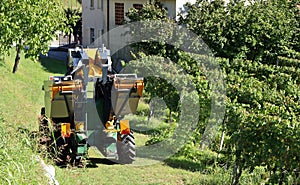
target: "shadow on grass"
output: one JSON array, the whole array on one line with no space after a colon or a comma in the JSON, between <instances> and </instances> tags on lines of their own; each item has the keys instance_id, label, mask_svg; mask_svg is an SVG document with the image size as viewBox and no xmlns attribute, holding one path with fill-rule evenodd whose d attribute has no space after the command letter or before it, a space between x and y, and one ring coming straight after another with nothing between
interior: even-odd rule
<instances>
[{"instance_id":1,"label":"shadow on grass","mask_svg":"<svg viewBox=\"0 0 300 185\"><path fill-rule=\"evenodd\" d=\"M115 162L105 158L89 158L87 159L88 163L86 166L88 168L98 168L98 165L96 164L101 164L110 165L119 164Z\"/></svg>"},{"instance_id":2,"label":"shadow on grass","mask_svg":"<svg viewBox=\"0 0 300 185\"><path fill-rule=\"evenodd\" d=\"M176 157L172 157L170 158L165 160L164 163L169 166L175 168L183 169L186 170L194 172L199 171L204 171L206 168L207 167L206 164L198 162L194 162L190 160L177 158Z\"/></svg>"},{"instance_id":3,"label":"shadow on grass","mask_svg":"<svg viewBox=\"0 0 300 185\"><path fill-rule=\"evenodd\" d=\"M46 57L42 57L40 60L41 65L45 68L45 70L51 73L54 73L65 74L66 72L67 71L65 62L61 60L53 59Z\"/></svg>"},{"instance_id":4,"label":"shadow on grass","mask_svg":"<svg viewBox=\"0 0 300 185\"><path fill-rule=\"evenodd\" d=\"M145 124L135 124L134 122L132 123L131 124L131 128L134 132L146 135L158 135L163 133L167 131L165 130L170 130L172 126L170 125L166 125L153 127L153 126Z\"/></svg>"},{"instance_id":5,"label":"shadow on grass","mask_svg":"<svg viewBox=\"0 0 300 185\"><path fill-rule=\"evenodd\" d=\"M134 132L146 135L151 135L158 134L162 131L159 131L162 129L158 128L154 129L150 129L146 127L140 126L133 126L135 127L131 128L133 131Z\"/></svg>"}]
</instances>

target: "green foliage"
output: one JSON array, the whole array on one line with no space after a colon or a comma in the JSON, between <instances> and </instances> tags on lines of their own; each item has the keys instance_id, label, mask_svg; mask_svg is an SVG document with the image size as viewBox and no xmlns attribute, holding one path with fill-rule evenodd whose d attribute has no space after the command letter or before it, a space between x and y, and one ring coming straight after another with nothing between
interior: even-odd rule
<instances>
[{"instance_id":1,"label":"green foliage","mask_svg":"<svg viewBox=\"0 0 300 185\"><path fill-rule=\"evenodd\" d=\"M287 57L292 59L296 59L300 60L300 52L298 52L292 49L286 49L283 53L282 55L283 57ZM300 51L299 49L298 51Z\"/></svg>"},{"instance_id":2,"label":"green foliage","mask_svg":"<svg viewBox=\"0 0 300 185\"><path fill-rule=\"evenodd\" d=\"M162 78L159 78L151 76L152 77L149 77L145 78L146 86L145 85L145 90L151 93L151 97L162 97L165 102L170 110L170 112L175 111L176 111L179 103L179 95L177 91L173 85L172 87L172 84L166 80Z\"/></svg>"},{"instance_id":3,"label":"green foliage","mask_svg":"<svg viewBox=\"0 0 300 185\"><path fill-rule=\"evenodd\" d=\"M158 1L155 0L153 3L148 3L144 4L142 9L139 10L134 8L130 8L126 15L130 20L130 22L132 22L144 20L156 20L167 19L167 10L161 6L163 5Z\"/></svg>"},{"instance_id":4,"label":"green foliage","mask_svg":"<svg viewBox=\"0 0 300 185\"><path fill-rule=\"evenodd\" d=\"M75 39L75 43L77 41L78 37L81 37L82 33L82 17L81 19L82 14L79 9L74 9L68 8L64 10L66 17L66 21L65 23L69 30L70 30L69 35L69 45L71 41L71 35L72 33Z\"/></svg>"},{"instance_id":5,"label":"green foliage","mask_svg":"<svg viewBox=\"0 0 300 185\"><path fill-rule=\"evenodd\" d=\"M299 59L294 59L290 58L282 57L279 56L276 62L276 65L282 66L295 67L300 67L300 56Z\"/></svg>"},{"instance_id":6,"label":"green foliage","mask_svg":"<svg viewBox=\"0 0 300 185\"><path fill-rule=\"evenodd\" d=\"M298 167L300 157L298 152L300 149L298 143L300 136L299 132L300 130L299 114L300 110L299 98L299 91L300 71L297 66L298 60L294 59L281 58L277 63L273 61L268 62L269 64L244 60L237 60L229 61L229 59L218 58L217 60L220 64L226 78L227 104L226 116L224 122L224 128L226 133L224 146L219 159L215 160L220 164L232 167L234 172L237 168L241 173L233 173L233 178L237 178L236 184L239 182L243 184L268 182L277 184L282 182L287 183L297 183ZM196 162L201 161L203 156L199 148L205 126L205 116L198 124L195 132L191 135L190 142L186 143L180 150L177 155ZM210 148L218 153L220 137L216 137ZM204 95L203 100L209 100L209 91L205 91L204 85L198 90L204 90L200 96ZM152 140L160 142L168 134L160 133ZM263 171L256 171L257 168L263 166ZM191 68L188 73L192 74L195 69ZM190 65L193 65L193 61L189 59ZM208 167L212 163L207 163ZM208 101L205 105L209 105Z\"/></svg>"},{"instance_id":7,"label":"green foliage","mask_svg":"<svg viewBox=\"0 0 300 185\"><path fill-rule=\"evenodd\" d=\"M130 122L131 129L136 132L145 134L150 136L148 140L145 143L146 147L148 145L152 145L158 143L159 143L167 139L168 141L174 133L174 131L177 127L177 123L167 123L161 120L154 118L150 118L143 116L132 115L128 115L124 118L129 120Z\"/></svg>"},{"instance_id":8,"label":"green foliage","mask_svg":"<svg viewBox=\"0 0 300 185\"><path fill-rule=\"evenodd\" d=\"M253 171L245 170L245 171L242 175L240 180L241 184L263 184L268 181L267 180L269 177L265 167L261 166L257 166Z\"/></svg>"},{"instance_id":9,"label":"green foliage","mask_svg":"<svg viewBox=\"0 0 300 185\"><path fill-rule=\"evenodd\" d=\"M139 38L142 36L138 33L150 33L150 40L138 43L133 46L138 52L135 56L141 59L142 67L149 69L154 66L159 68L158 73L145 78L145 90L149 93L151 98L156 97L162 97L170 111L171 116L169 121L179 121L181 117L185 117L182 130L189 130L190 128L194 128L194 124L198 124L194 131L195 135L186 133L184 141L188 137L192 137L197 140L197 142L201 140L201 136L206 126L207 121L210 115L211 97L209 91L213 88L208 85L207 75L211 77L219 75L214 70L210 70L210 63L213 67L213 61L212 61L206 57L193 56L182 51L177 46L185 46L184 43L188 43L189 36L182 33L181 30L173 30L169 25L175 24L175 21L168 18L164 10L159 5L153 4L145 4L142 10L131 9L127 15L131 21L129 22L141 21L147 25L146 28L142 27L142 31L133 29L133 36ZM181 87L192 87L198 92L197 97L198 99L195 98L190 105L185 105L194 111L198 111L198 107L197 109L190 108L191 107L193 103L200 104L200 115L194 114L192 118L190 118L181 112L183 108L182 105L182 92L178 91L178 86L175 87L173 81L177 82L177 79L185 79L181 77L184 76L188 81L183 80L179 83ZM165 61L155 59L155 62L149 62L144 55L154 55L164 57ZM176 65L176 68L169 70L172 62ZM166 70L170 73L167 75L161 75L162 70L164 74ZM199 50L198 46L191 46L197 50ZM183 72L184 74L177 75L178 71ZM137 65L133 68L140 68L141 65ZM185 134L177 132L177 136ZM192 121L199 118L200 122ZM159 38L159 43L158 41L154 38ZM172 43L172 46L166 43ZM154 23L150 21L154 19ZM202 63L201 67L198 63ZM173 115L175 112L175 120ZM168 78L162 78L166 76Z\"/></svg>"},{"instance_id":10,"label":"green foliage","mask_svg":"<svg viewBox=\"0 0 300 185\"><path fill-rule=\"evenodd\" d=\"M229 59L218 59L225 76L227 96L227 110L223 127L226 132L224 148L221 152L221 162L233 168L232 183L236 184L240 182L255 182L244 177L241 172L249 170L250 174L258 166L265 166L266 173L270 173L269 183L293 182L289 179L296 180L299 161L299 156L297 152L300 148L294 144L299 140L299 86L298 88L300 72L298 68L297 60L286 59L276 56L297 56L294 51L295 47L295 37L297 29L296 16L293 11L295 7L292 1L282 1L282 5L277 1L256 1L249 5L245 6L243 1L231 2L226 7L223 1L207 1L203 0L194 5L187 4L188 14L181 18L181 24L185 24L190 29L201 36L206 43L219 55ZM208 61L200 56L193 56L172 48L167 48L166 42L156 43L159 47L148 43L144 46L140 45L140 50L147 54L155 54L172 60L184 70L195 85L198 92L201 112L200 119L194 133L187 136L192 140L180 151L183 156L196 161L200 158L195 148L199 148L199 142L203 140L203 132L206 127L206 121L209 116L211 100L215 95L210 90L209 84L206 78L206 72L211 70L204 65L199 68L197 61ZM157 143L174 134L167 131L157 133L148 143ZM149 89L153 94L157 93L158 79L154 77L150 80L153 86ZM151 65L149 61L142 57L142 64ZM171 102L177 101L176 96L168 97ZM218 75L212 70L208 75ZM166 31L165 35L171 36L172 34ZM167 54L172 52L173 56ZM218 142L213 140L214 144ZM166 89L166 85L162 88Z\"/></svg>"},{"instance_id":11,"label":"green foliage","mask_svg":"<svg viewBox=\"0 0 300 185\"><path fill-rule=\"evenodd\" d=\"M156 1L152 3L148 3L144 4L142 9L138 10L134 8L129 9L129 11L125 14L129 18L129 22L143 21L148 24L147 28L149 33L159 33L159 36L163 39L159 42L146 41L142 42L133 44L132 47L136 49L137 53L135 54L137 60L137 56L142 59L146 55L152 55L161 56L167 58L174 56L173 51L173 46L166 45L165 43L172 31L159 23L151 23L151 21L156 20L162 20L170 23L174 22L167 17L167 10L163 8L159 2ZM150 98L158 97L162 97L166 103L170 111L170 122L172 119L172 112L177 111L178 107L179 96L177 90L170 83L167 79L172 75L170 70L167 78L163 78L159 75L164 69L160 67L157 74L154 74L145 78L145 91L150 94ZM135 27L133 27L132 30L134 32L134 36L138 38L140 36L139 33L143 33L143 30L135 31ZM148 65L146 67L150 68L157 63L143 61L142 63ZM165 62L167 66L167 62L171 63L171 61ZM167 52L172 51L171 54ZM142 60L147 60L146 58Z\"/></svg>"},{"instance_id":12,"label":"green foliage","mask_svg":"<svg viewBox=\"0 0 300 185\"><path fill-rule=\"evenodd\" d=\"M205 166L210 166L214 164L217 160L217 154L214 152L210 150L200 150L199 148L199 144L196 144L190 141L190 142L185 145L176 155L183 156L187 159L191 160L195 162L200 162L205 164Z\"/></svg>"},{"instance_id":13,"label":"green foliage","mask_svg":"<svg viewBox=\"0 0 300 185\"><path fill-rule=\"evenodd\" d=\"M150 108L148 104L147 104L143 101L139 101L139 103L137 109L137 115L144 116L148 116L149 114Z\"/></svg>"},{"instance_id":14,"label":"green foliage","mask_svg":"<svg viewBox=\"0 0 300 185\"><path fill-rule=\"evenodd\" d=\"M299 132L300 128L299 117L299 85L298 87L300 73L299 69L294 67L290 64L286 64L282 66L268 65L257 62L234 60L230 62L222 59L221 64L226 71L227 91L228 100L227 109L226 132L229 137L225 142L226 146L226 150L225 155L229 156L233 155L235 160L235 166L241 169L253 169L257 166L267 166L266 170L270 172L270 182L277 183L288 182L288 178L296 179L294 172L297 170L299 162L299 146L295 145L300 138Z\"/></svg>"},{"instance_id":15,"label":"green foliage","mask_svg":"<svg viewBox=\"0 0 300 185\"><path fill-rule=\"evenodd\" d=\"M185 91L189 91L190 83L191 83L188 78L177 65L173 63L169 60L165 60L164 58L155 56L150 56L148 57L144 57L139 60L131 61L125 69L125 72L130 73L135 73L139 76L143 76L145 83L145 91L150 94L150 98L158 97L162 98L165 103L170 111L169 115L173 115L172 112L176 112L179 110L180 102L179 103L180 97L179 92ZM188 87L185 90L184 87Z\"/></svg>"},{"instance_id":16,"label":"green foliage","mask_svg":"<svg viewBox=\"0 0 300 185\"><path fill-rule=\"evenodd\" d=\"M42 0L37 1L35 0L22 1L22 0L4 0L0 2L0 23L1 21L0 30L0 54L9 53L10 49L14 47L13 45L16 44L18 50L17 55L23 50L26 58L30 57L36 59L40 53L44 53L48 51L49 47L49 43L55 36L55 32L60 30L64 31L68 31L65 25L66 19L61 3L61 1L57 0L52 1Z\"/></svg>"},{"instance_id":17,"label":"green foliage","mask_svg":"<svg viewBox=\"0 0 300 185\"><path fill-rule=\"evenodd\" d=\"M218 53L222 52L226 39L223 34L226 24L226 16L227 12L226 12L223 0L210 1L206 0L201 0L194 4L186 3L187 13L184 15L180 15L179 24L186 25L187 28L195 33L200 36L209 47Z\"/></svg>"},{"instance_id":18,"label":"green foliage","mask_svg":"<svg viewBox=\"0 0 300 185\"><path fill-rule=\"evenodd\" d=\"M166 140L170 139L171 135L172 137L174 133L174 131L177 127L177 124L173 123L168 123L170 124L163 124L161 125L151 132L151 138L145 143L146 147L148 145L152 145L163 141Z\"/></svg>"},{"instance_id":19,"label":"green foliage","mask_svg":"<svg viewBox=\"0 0 300 185\"><path fill-rule=\"evenodd\" d=\"M290 6L290 10L293 14L295 17L296 21L294 23L296 29L293 34L292 39L292 50L300 52L300 20L299 5L299 1L297 0L292 0L289 2L291 2L289 6ZM300 59L299 56L298 59Z\"/></svg>"},{"instance_id":20,"label":"green foliage","mask_svg":"<svg viewBox=\"0 0 300 185\"><path fill-rule=\"evenodd\" d=\"M198 0L196 4L187 4L187 15L181 15L179 23L184 25L191 30L200 36L211 49L215 52L217 56L228 58L232 60L234 58L245 58L253 61L258 60L276 59L277 56L283 53L284 48L289 48L300 49L296 41L299 37L299 14L296 10L296 2L284 0L283 1L275 0L248 2L250 1L231 1L226 7L223 0L210 1L206 0Z\"/></svg>"},{"instance_id":21,"label":"green foliage","mask_svg":"<svg viewBox=\"0 0 300 185\"><path fill-rule=\"evenodd\" d=\"M132 47L138 52L135 54L142 53L149 55L156 55L171 59L173 62L176 57L178 49L176 49L172 46L166 44L167 40L171 38L174 33L171 28L164 26L165 23L173 24L176 22L173 20L168 18L167 10L161 6L163 5L157 1L152 2L154 3L148 3L144 4L142 9L138 10L134 8L129 9L126 15L129 19L130 23L139 21L143 22L147 24L147 28L138 28L138 31L134 28L130 29L133 31L135 37L140 37L139 33L143 34L143 33L147 32L150 34L154 34L153 37L157 37L161 38L159 42L145 41L138 43L133 44ZM155 20L162 21L161 23L157 22L150 22ZM146 30L148 31L143 31L143 29Z\"/></svg>"}]
</instances>

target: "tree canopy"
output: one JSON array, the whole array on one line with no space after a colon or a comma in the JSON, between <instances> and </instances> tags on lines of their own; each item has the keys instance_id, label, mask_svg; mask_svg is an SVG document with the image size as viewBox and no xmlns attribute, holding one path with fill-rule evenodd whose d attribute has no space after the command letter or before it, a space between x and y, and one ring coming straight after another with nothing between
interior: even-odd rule
<instances>
[{"instance_id":1,"label":"tree canopy","mask_svg":"<svg viewBox=\"0 0 300 185\"><path fill-rule=\"evenodd\" d=\"M199 0L194 4L186 3L186 13L180 16L179 23L185 26L200 36L209 46L213 50L217 56L231 59L236 58L243 58L254 61L262 60L275 59L279 55L283 54L287 49L299 49L298 37L299 35L299 15L296 2L284 0L252 1L231 1L226 5L223 0L217 0L213 1L205 0Z\"/></svg>"},{"instance_id":2,"label":"tree canopy","mask_svg":"<svg viewBox=\"0 0 300 185\"><path fill-rule=\"evenodd\" d=\"M159 29L160 38L166 39L160 42L146 41L133 44L132 47L135 48L138 53L135 53L140 57L144 57L147 55L154 55L161 56L166 58L170 58L174 56L171 52L174 52L174 47L168 45L164 43L172 33L170 29L166 29L165 26L160 26L159 23L155 24L148 22L148 27L144 30L147 31L151 30L151 32L157 34L157 29ZM179 97L178 93L174 87L170 85L170 83L163 79L153 76L145 78L146 85L145 88L151 97L162 97L166 103L170 111L170 121L172 120L171 116L173 111L174 113L178 108L178 103ZM161 3L154 1L156 2L144 4L142 9L139 10L134 8L129 9L129 11L125 14L129 18L129 22L143 21L158 20L164 21L172 23L174 20L169 19L167 15L167 9L163 8ZM130 29L136 33L140 32L143 35L144 31L139 30L135 31L135 28ZM138 37L141 35L134 34L134 36Z\"/></svg>"},{"instance_id":3,"label":"tree canopy","mask_svg":"<svg viewBox=\"0 0 300 185\"><path fill-rule=\"evenodd\" d=\"M24 51L26 57L36 58L42 53L48 52L49 46L49 42L52 41L55 36L56 31L60 30L64 30L67 28L65 26L66 18L61 1L57 0L48 1L46 0L26 0L28 1L20 0L2 0L0 3L0 23L1 21L0 30L0 53L2 54L9 53L10 49L16 46L17 54L13 71L14 74L17 70L20 57L20 52Z\"/></svg>"},{"instance_id":4,"label":"tree canopy","mask_svg":"<svg viewBox=\"0 0 300 185\"><path fill-rule=\"evenodd\" d=\"M78 41L81 42L82 28L82 13L77 9L76 9L69 8L65 9L65 12L67 19L66 25L70 30L68 37L69 37L69 44L71 44L71 36L72 34L74 38L74 42L77 43Z\"/></svg>"}]
</instances>

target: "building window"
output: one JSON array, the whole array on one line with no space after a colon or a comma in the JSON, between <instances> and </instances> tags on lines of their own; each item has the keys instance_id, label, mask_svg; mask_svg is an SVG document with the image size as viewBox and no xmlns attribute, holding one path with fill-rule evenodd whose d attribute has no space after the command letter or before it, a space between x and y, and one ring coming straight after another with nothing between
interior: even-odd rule
<instances>
[{"instance_id":1,"label":"building window","mask_svg":"<svg viewBox=\"0 0 300 185\"><path fill-rule=\"evenodd\" d=\"M102 30L98 30L98 39L100 39L102 35Z\"/></svg>"},{"instance_id":2,"label":"building window","mask_svg":"<svg viewBox=\"0 0 300 185\"><path fill-rule=\"evenodd\" d=\"M104 34L104 29L101 29L101 33L100 33L102 37Z\"/></svg>"},{"instance_id":3,"label":"building window","mask_svg":"<svg viewBox=\"0 0 300 185\"><path fill-rule=\"evenodd\" d=\"M104 29L100 29L102 30L98 30L98 39L99 39L103 36L104 32Z\"/></svg>"},{"instance_id":4,"label":"building window","mask_svg":"<svg viewBox=\"0 0 300 185\"><path fill-rule=\"evenodd\" d=\"M101 46L102 43L103 45L104 40L103 36L104 38L103 34L104 36L104 29L100 29L99 31L98 29L98 36L97 34L98 37L97 38L99 46Z\"/></svg>"},{"instance_id":5,"label":"building window","mask_svg":"<svg viewBox=\"0 0 300 185\"><path fill-rule=\"evenodd\" d=\"M90 0L90 9L94 9L94 0Z\"/></svg>"},{"instance_id":6,"label":"building window","mask_svg":"<svg viewBox=\"0 0 300 185\"><path fill-rule=\"evenodd\" d=\"M102 39L101 35L102 37L101 30L98 30L97 37L98 46L101 46Z\"/></svg>"},{"instance_id":7,"label":"building window","mask_svg":"<svg viewBox=\"0 0 300 185\"><path fill-rule=\"evenodd\" d=\"M95 40L95 32L94 28L90 28L90 44L93 44Z\"/></svg>"},{"instance_id":8,"label":"building window","mask_svg":"<svg viewBox=\"0 0 300 185\"><path fill-rule=\"evenodd\" d=\"M133 7L138 10L141 10L143 7L143 5L141 4L133 4Z\"/></svg>"},{"instance_id":9,"label":"building window","mask_svg":"<svg viewBox=\"0 0 300 185\"><path fill-rule=\"evenodd\" d=\"M121 25L123 23L124 17L124 3L115 3L115 24L117 25Z\"/></svg>"},{"instance_id":10,"label":"building window","mask_svg":"<svg viewBox=\"0 0 300 185\"><path fill-rule=\"evenodd\" d=\"M99 9L103 9L103 0L97 0L97 8Z\"/></svg>"}]
</instances>

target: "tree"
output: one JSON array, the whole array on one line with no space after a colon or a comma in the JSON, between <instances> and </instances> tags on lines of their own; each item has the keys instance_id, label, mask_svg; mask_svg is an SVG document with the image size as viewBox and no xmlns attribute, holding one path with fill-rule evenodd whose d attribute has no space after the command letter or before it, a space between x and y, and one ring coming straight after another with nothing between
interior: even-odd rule
<instances>
[{"instance_id":1,"label":"tree","mask_svg":"<svg viewBox=\"0 0 300 185\"><path fill-rule=\"evenodd\" d=\"M162 57L172 62L180 66L180 70L184 71L194 85L192 85L197 91L199 96L200 112L202 113L199 117L199 121L196 132L202 134L205 129L205 125L209 116L211 97L207 93L209 90L208 81L205 77L205 73L207 74L215 70L209 70L210 67L214 66L209 59L210 51L206 51L207 47L202 45L201 40L195 39L196 35L194 34L189 34L185 28L174 29L171 25L175 25L175 20L171 19L167 16L167 10L163 8L161 4L155 1L153 4L145 4L142 9L138 10L134 8L130 9L128 13L126 14L130 22L142 21L144 25L137 28L135 26L131 27L133 38L144 38L142 34L147 33L150 39L135 44L133 46L137 52L139 57L143 57L145 54L149 56L154 55ZM153 76L145 78L145 90L153 97L158 96L163 98L170 111L170 117L172 112L176 113L180 116L179 110L181 109L180 96L174 87L164 79ZM185 48L196 53L204 53L205 56L191 55L181 50L180 46L183 50ZM151 40L152 38L160 38L158 43L156 39ZM199 67L199 63L203 63L203 66ZM205 67L204 63L211 63ZM200 142L198 138L202 137L197 137L197 141L193 142ZM188 46L187 45L188 43L194 43ZM135 40L142 40L140 39L132 39ZM145 63L148 60L144 60Z\"/></svg>"},{"instance_id":2,"label":"tree","mask_svg":"<svg viewBox=\"0 0 300 185\"><path fill-rule=\"evenodd\" d=\"M219 54L222 54L222 49L226 41L226 38L224 38L223 31L226 25L226 17L227 11L226 13L225 5L223 0L217 0L213 1L205 0L199 0L194 4L188 3L185 5L187 10L185 14L180 15L179 20L179 24L184 25L189 29L201 37L206 44L215 52Z\"/></svg>"},{"instance_id":3,"label":"tree","mask_svg":"<svg viewBox=\"0 0 300 185\"><path fill-rule=\"evenodd\" d=\"M228 58L232 60L234 58L245 58L253 61L256 60L264 60L275 59L278 55L282 54L285 48L292 48L294 43L296 46L297 31L299 28L299 24L297 21L297 16L300 17L295 12L296 6L296 2L285 0L278 0L256 1L252 2L248 1L230 1L226 6L223 0L217 0L213 1L205 0L199 0L194 4L186 3L187 13L180 16L179 23L185 26L200 36L215 53L218 56Z\"/></svg>"},{"instance_id":4,"label":"tree","mask_svg":"<svg viewBox=\"0 0 300 185\"><path fill-rule=\"evenodd\" d=\"M247 33L244 41L247 48L246 55L247 59L253 60L265 60L263 61L273 60L277 58L277 56L282 54L285 48L291 48L292 41L292 37L296 30L296 22L295 15L290 11L291 2L284 0L270 0L268 1L260 1L256 2L251 6L249 6L249 16L247 20L247 24L245 27Z\"/></svg>"},{"instance_id":5,"label":"tree","mask_svg":"<svg viewBox=\"0 0 300 185\"><path fill-rule=\"evenodd\" d=\"M149 21L149 27L146 28L154 31L151 32L157 34L161 33L160 37L165 39L160 42L146 41L133 44L132 47L138 52L134 54L136 54L140 57L144 57L147 55L154 55L159 56L173 60L174 58L174 54L172 54L175 50L173 46L170 46L164 43L169 37L172 34L170 29L165 29L165 27L161 26L157 23L151 24ZM172 119L172 112L176 112L178 109L179 95L175 88L168 82L164 79L153 76L145 78L146 85L145 90L153 97L162 97L166 103L170 111L169 118L170 122ZM162 7L162 4L156 1L152 3L147 3L143 5L143 8L139 10L134 8L129 9L129 11L125 14L129 18L129 22L156 20L164 21L168 22L173 23L174 21L168 18L166 9ZM139 30L135 32L134 29L136 28L132 28L133 32L137 33L143 33L143 31ZM139 37L139 35L135 35L133 36ZM161 30L158 33L157 30ZM166 59L166 64L167 65Z\"/></svg>"},{"instance_id":6,"label":"tree","mask_svg":"<svg viewBox=\"0 0 300 185\"><path fill-rule=\"evenodd\" d=\"M148 41L137 43L132 45L133 48L135 48L137 52L142 52L148 55L156 55L171 59L172 61L176 62L177 58L176 59L178 49L177 49L172 46L165 44L168 39L173 36L172 29L166 28L158 23L152 24L150 22L147 29L153 30L152 33L159 34L160 38L164 38L159 42ZM145 21L153 21L157 20L163 22L173 24L176 22L169 18L167 14L167 9L163 8L161 3L159 1L155 1L151 3L147 3L143 5L142 9L139 10L134 8L129 9L129 11L125 14L129 18L129 22ZM142 32L143 31L138 30L134 33ZM136 28L131 29L134 30Z\"/></svg>"},{"instance_id":7,"label":"tree","mask_svg":"<svg viewBox=\"0 0 300 185\"><path fill-rule=\"evenodd\" d=\"M69 37L69 44L71 44L71 36L72 34L74 38L76 43L78 42L78 39L81 40L82 28L82 14L79 10L75 9L68 8L64 10L67 19L66 24L67 26L70 30L68 37Z\"/></svg>"},{"instance_id":8,"label":"tree","mask_svg":"<svg viewBox=\"0 0 300 185\"><path fill-rule=\"evenodd\" d=\"M17 71L20 58L20 54L23 50L27 59L29 57L34 59L38 57L40 53L44 53L48 51L49 43L55 36L56 31L61 30L67 31L65 24L66 17L60 1L58 0L46 1L48 0L38 0L40 1L32 0L25 1L21 0L2 0L0 3L0 22L1 20L0 31L1 36L0 39L0 53L7 54L11 48L16 48L16 53L15 63L13 69L13 74Z\"/></svg>"}]
</instances>

